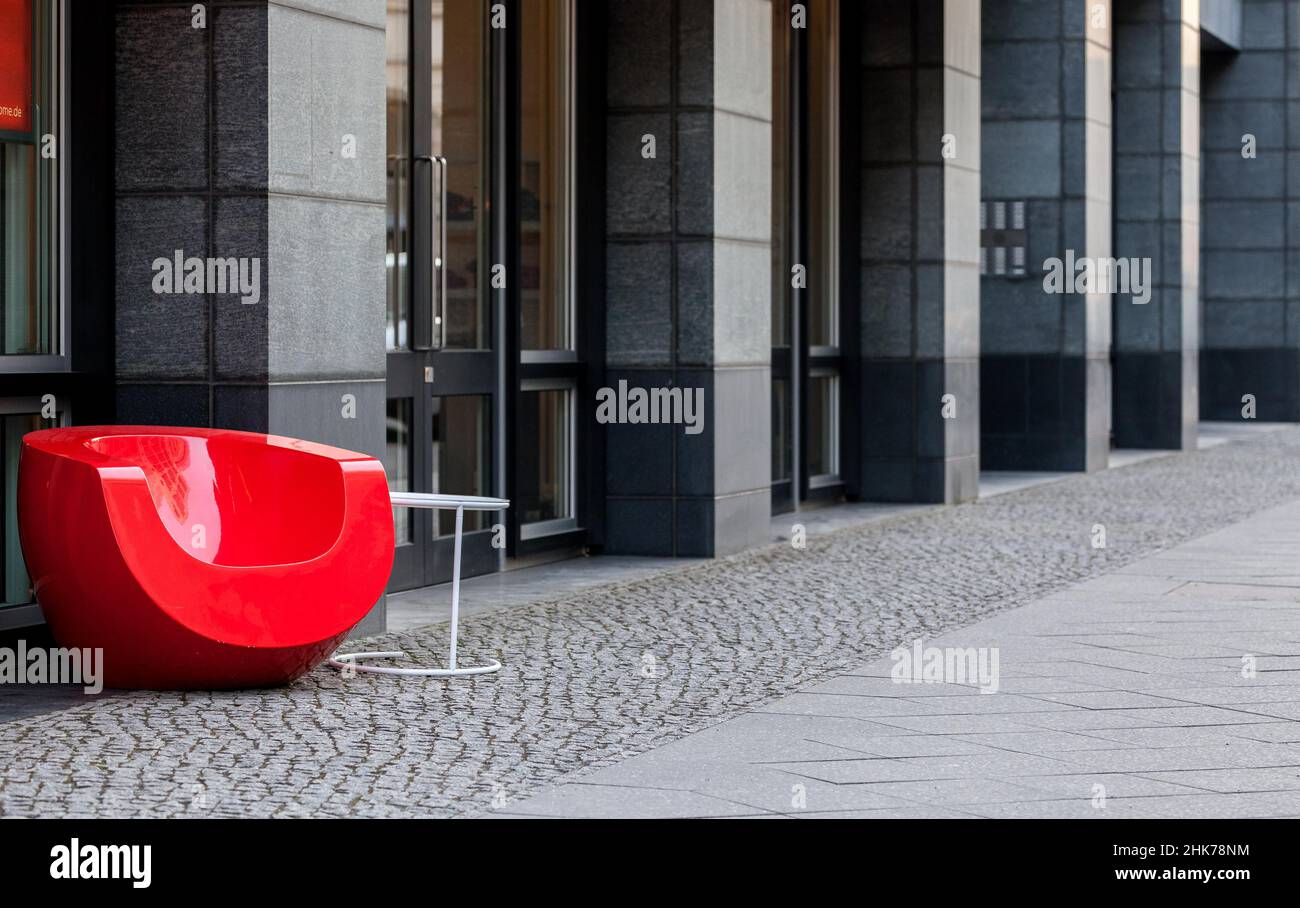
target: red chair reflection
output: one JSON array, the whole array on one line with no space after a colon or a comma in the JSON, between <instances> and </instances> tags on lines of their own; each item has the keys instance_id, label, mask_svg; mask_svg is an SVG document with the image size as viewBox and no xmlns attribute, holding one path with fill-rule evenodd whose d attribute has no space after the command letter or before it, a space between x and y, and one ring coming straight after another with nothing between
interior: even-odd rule
<instances>
[{"instance_id":1,"label":"red chair reflection","mask_svg":"<svg viewBox=\"0 0 1300 908\"><path fill-rule=\"evenodd\" d=\"M305 441L237 431L143 426L101 426L41 430L24 437L17 485L20 539L36 597L57 643L67 647L103 647L105 686L156 689L239 688L284 684L325 659L378 600L390 574L394 549L392 510L383 466L372 457Z\"/></svg>"}]
</instances>

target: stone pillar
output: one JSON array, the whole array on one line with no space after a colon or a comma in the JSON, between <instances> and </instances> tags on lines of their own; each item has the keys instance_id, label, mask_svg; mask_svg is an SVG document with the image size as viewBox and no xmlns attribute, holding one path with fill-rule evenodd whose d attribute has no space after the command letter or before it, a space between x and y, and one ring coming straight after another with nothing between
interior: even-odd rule
<instances>
[{"instance_id":1,"label":"stone pillar","mask_svg":"<svg viewBox=\"0 0 1300 908\"><path fill-rule=\"evenodd\" d=\"M770 503L771 8L768 0L626 0L606 5L607 66L606 165L606 385L648 388L704 388L705 420L701 434L686 434L681 425L605 425L607 459L606 550L618 553L713 556L735 551L769 539Z\"/></svg>"},{"instance_id":2,"label":"stone pillar","mask_svg":"<svg viewBox=\"0 0 1300 908\"><path fill-rule=\"evenodd\" d=\"M380 456L385 442L385 297L386 151L385 3L381 0L342 3L325 0L278 0L268 6L268 258L268 427L271 432L317 439ZM350 399L355 399L355 418L342 416Z\"/></svg>"},{"instance_id":3,"label":"stone pillar","mask_svg":"<svg viewBox=\"0 0 1300 908\"><path fill-rule=\"evenodd\" d=\"M118 421L239 428L302 437L380 456L385 442L384 238L385 226L385 10L383 1L280 0L270 2L207 3L201 21L188 3L118 3L116 9L116 396ZM179 249L184 257L236 259L257 267L258 289L246 298L205 285L199 292L157 294L155 260L173 258Z\"/></svg>"},{"instance_id":4,"label":"stone pillar","mask_svg":"<svg viewBox=\"0 0 1300 908\"><path fill-rule=\"evenodd\" d=\"M1110 5L1082 0L985 0L983 8L983 198L987 211L981 315L982 464L985 469L1090 470L1107 466L1111 399L1109 365L1111 297L1100 293L1047 293L1044 284L1045 263L1052 259L1108 259L1111 254L1111 188Z\"/></svg>"},{"instance_id":5,"label":"stone pillar","mask_svg":"<svg viewBox=\"0 0 1300 908\"><path fill-rule=\"evenodd\" d=\"M1115 130L1114 256L1151 262L1149 285L1142 294L1118 293L1113 300L1113 425L1115 446L1126 448L1193 449L1196 445L1198 394L1200 215L1200 29L1198 0L1130 0L1115 5L1114 90Z\"/></svg>"},{"instance_id":6,"label":"stone pillar","mask_svg":"<svg viewBox=\"0 0 1300 908\"><path fill-rule=\"evenodd\" d=\"M845 114L860 116L860 198L859 367L854 389L859 423L858 496L870 500L958 502L978 496L979 450L979 331L978 220L982 138L979 118L981 65L980 3L967 0L891 0L861 8L859 23L861 49L860 108ZM945 395L952 403L945 418Z\"/></svg>"},{"instance_id":7,"label":"stone pillar","mask_svg":"<svg viewBox=\"0 0 1300 908\"><path fill-rule=\"evenodd\" d=\"M1242 0L1239 50L1207 52L1202 61L1203 220L1202 243L1203 328L1200 358L1202 418L1241 420L1248 399L1252 399L1257 420L1300 421L1300 1L1262 2Z\"/></svg>"},{"instance_id":8,"label":"stone pillar","mask_svg":"<svg viewBox=\"0 0 1300 908\"><path fill-rule=\"evenodd\" d=\"M190 4L119 4L117 12L117 395L119 420L232 427L304 437L379 455L384 445L384 125L384 2L368 0L347 5L301 2L206 4L206 22L198 28ZM257 263L260 280L255 301L245 302L238 293L155 294L155 258L173 258L177 249L186 257L240 258ZM346 414L344 394L355 397L355 419Z\"/></svg>"}]
</instances>

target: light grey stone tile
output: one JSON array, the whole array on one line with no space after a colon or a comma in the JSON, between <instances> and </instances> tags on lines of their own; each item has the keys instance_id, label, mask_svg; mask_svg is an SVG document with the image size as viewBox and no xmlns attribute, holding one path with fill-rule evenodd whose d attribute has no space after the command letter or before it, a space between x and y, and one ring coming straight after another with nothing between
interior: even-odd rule
<instances>
[{"instance_id":1,"label":"light grey stone tile","mask_svg":"<svg viewBox=\"0 0 1300 908\"><path fill-rule=\"evenodd\" d=\"M364 24L382 30L386 24L385 0L271 0L273 5L289 7Z\"/></svg>"},{"instance_id":2,"label":"light grey stone tile","mask_svg":"<svg viewBox=\"0 0 1300 908\"><path fill-rule=\"evenodd\" d=\"M523 802L511 804L509 809L514 812L554 817L599 819L606 818L677 818L734 817L749 815L759 812L750 807L695 793L648 788L579 784L565 784Z\"/></svg>"},{"instance_id":3,"label":"light grey stone tile","mask_svg":"<svg viewBox=\"0 0 1300 908\"><path fill-rule=\"evenodd\" d=\"M1290 767L1272 767L1179 770L1145 773L1150 778L1197 789L1221 792L1300 792L1300 765Z\"/></svg>"},{"instance_id":4,"label":"light grey stone tile","mask_svg":"<svg viewBox=\"0 0 1300 908\"><path fill-rule=\"evenodd\" d=\"M712 348L714 365L745 365L768 364L771 358L771 305L770 250L767 246L716 238L713 244L712 297Z\"/></svg>"},{"instance_id":5,"label":"light grey stone tile","mask_svg":"<svg viewBox=\"0 0 1300 908\"><path fill-rule=\"evenodd\" d=\"M772 12L770 3L750 0L719 0L713 6L713 34L715 38L712 49L714 65L712 74L713 102L720 108L762 120L770 120L772 115L772 81L770 77L772 52Z\"/></svg>"},{"instance_id":6,"label":"light grey stone tile","mask_svg":"<svg viewBox=\"0 0 1300 908\"><path fill-rule=\"evenodd\" d=\"M385 375L384 340L384 208L378 205L280 196L268 198L268 256L263 264L268 286L269 349L268 370L273 379L381 378Z\"/></svg>"},{"instance_id":7,"label":"light grey stone tile","mask_svg":"<svg viewBox=\"0 0 1300 908\"><path fill-rule=\"evenodd\" d=\"M873 790L887 795L939 806L946 809L965 808L969 805L1040 801L1050 800L1050 796L1030 787L994 780L977 778L882 782L871 786Z\"/></svg>"},{"instance_id":8,"label":"light grey stone tile","mask_svg":"<svg viewBox=\"0 0 1300 908\"><path fill-rule=\"evenodd\" d=\"M771 239L772 169L770 124L724 111L716 111L712 118L713 209L713 230L721 237L743 239L766 244Z\"/></svg>"},{"instance_id":9,"label":"light grey stone tile","mask_svg":"<svg viewBox=\"0 0 1300 908\"><path fill-rule=\"evenodd\" d=\"M1061 819L1080 820L1093 819L1097 820L1150 817L1155 815L1143 809L1143 799L1133 798L1120 802L1107 800L1105 808L1094 807L1089 800L1059 800L1009 803L1003 804L983 804L969 808L983 818L998 819Z\"/></svg>"},{"instance_id":10,"label":"light grey stone tile","mask_svg":"<svg viewBox=\"0 0 1300 908\"><path fill-rule=\"evenodd\" d=\"M1162 795L1171 795L1195 793L1196 789L1174 781L1163 780L1153 775L1141 775L1122 773L1095 772L1089 773L1044 774L1027 776L1020 780L1024 784L1046 793L1050 796L1068 799L1072 802L1079 802L1095 810L1105 809L1094 806L1093 800L1103 793L1108 806L1116 799L1128 799Z\"/></svg>"},{"instance_id":11,"label":"light grey stone tile","mask_svg":"<svg viewBox=\"0 0 1300 908\"><path fill-rule=\"evenodd\" d=\"M361 200L382 203L386 197L385 40L383 31L273 5L268 10L269 97L268 180L272 191ZM355 149L355 156L345 156L345 146ZM462 164L453 157L450 168Z\"/></svg>"},{"instance_id":12,"label":"light grey stone tile","mask_svg":"<svg viewBox=\"0 0 1300 908\"><path fill-rule=\"evenodd\" d=\"M774 767L727 763L701 763L680 761L648 767L643 756L583 778L584 783L649 788L664 788L689 791L751 806L754 812L769 811L797 815L806 811L881 809L912 807L909 802L872 791L869 786L845 786L807 778Z\"/></svg>"},{"instance_id":13,"label":"light grey stone tile","mask_svg":"<svg viewBox=\"0 0 1300 908\"><path fill-rule=\"evenodd\" d=\"M1155 816L1181 818L1229 818L1280 817L1293 818L1300 817L1300 795L1288 793L1269 792L1265 793L1231 793L1163 796L1143 799L1143 806Z\"/></svg>"}]
</instances>

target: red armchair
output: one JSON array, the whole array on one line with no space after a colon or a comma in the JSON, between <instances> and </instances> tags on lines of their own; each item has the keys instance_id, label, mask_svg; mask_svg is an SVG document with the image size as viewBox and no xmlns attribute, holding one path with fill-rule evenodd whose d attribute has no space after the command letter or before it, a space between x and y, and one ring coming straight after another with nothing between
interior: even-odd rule
<instances>
[{"instance_id":1,"label":"red armchair","mask_svg":"<svg viewBox=\"0 0 1300 908\"><path fill-rule=\"evenodd\" d=\"M394 532L389 492L382 465L372 457L300 440L227 430L141 426L99 426L42 430L25 435L20 459L18 501L20 537L35 595L60 646L103 648L106 686L160 689L261 687L286 683L321 663L379 599L393 566Z\"/></svg>"}]
</instances>

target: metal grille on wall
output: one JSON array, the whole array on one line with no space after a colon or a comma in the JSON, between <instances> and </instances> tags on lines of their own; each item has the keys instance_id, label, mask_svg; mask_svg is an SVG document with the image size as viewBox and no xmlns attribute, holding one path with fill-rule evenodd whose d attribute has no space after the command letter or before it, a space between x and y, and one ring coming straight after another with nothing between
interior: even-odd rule
<instances>
[{"instance_id":1,"label":"metal grille on wall","mask_svg":"<svg viewBox=\"0 0 1300 908\"><path fill-rule=\"evenodd\" d=\"M1027 275L1026 266L1027 232L1025 221L1025 200L1008 201L982 201L980 207L980 275L985 276L995 276L1013 278L1023 278Z\"/></svg>"}]
</instances>

